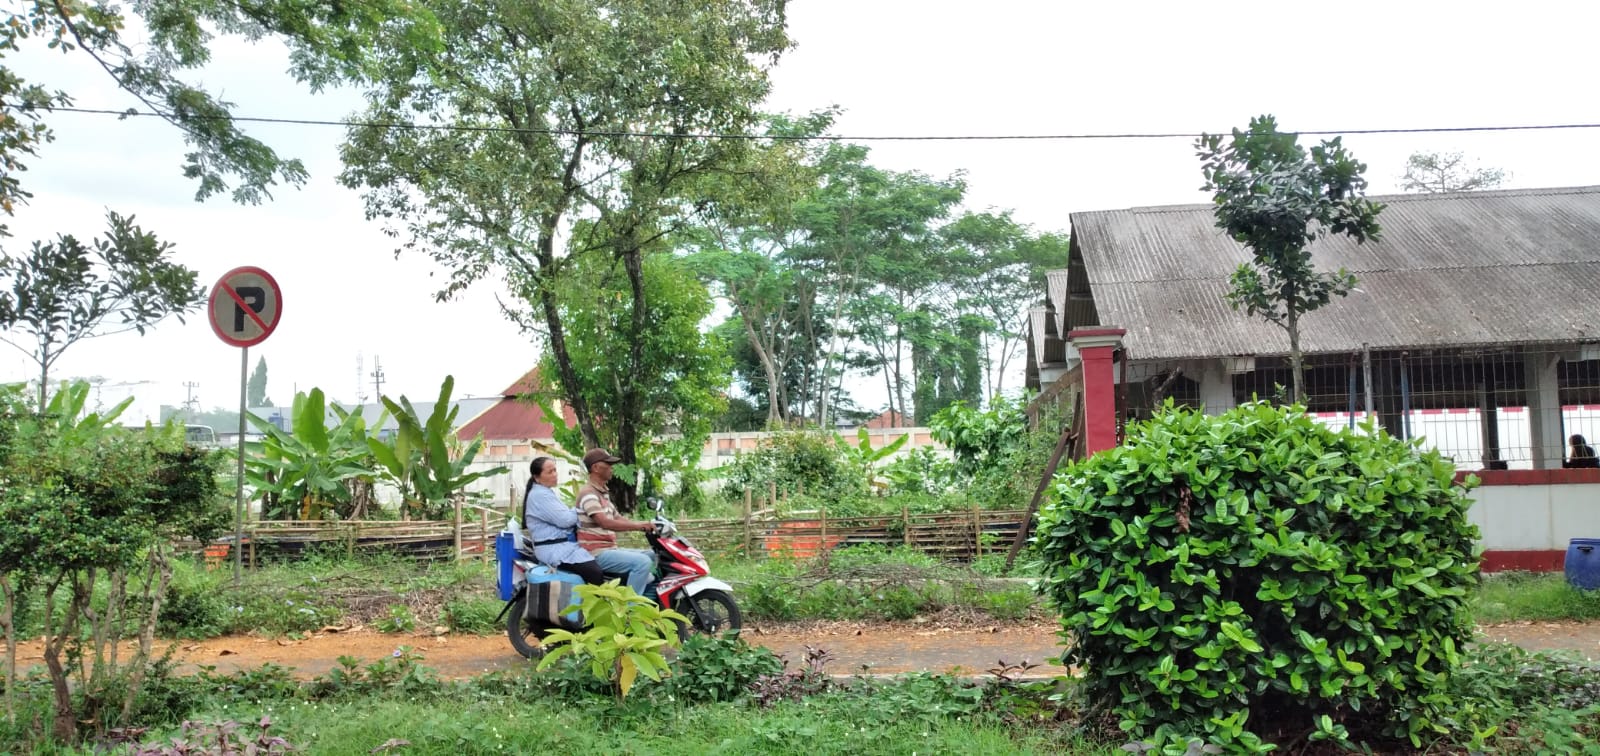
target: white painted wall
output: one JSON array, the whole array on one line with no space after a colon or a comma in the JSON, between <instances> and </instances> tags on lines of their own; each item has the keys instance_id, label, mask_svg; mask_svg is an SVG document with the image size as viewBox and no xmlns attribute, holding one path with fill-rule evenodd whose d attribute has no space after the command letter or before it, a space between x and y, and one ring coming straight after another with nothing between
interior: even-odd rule
<instances>
[{"instance_id":1,"label":"white painted wall","mask_svg":"<svg viewBox=\"0 0 1600 756\"><path fill-rule=\"evenodd\" d=\"M1474 502L1468 513L1469 519L1480 527L1486 550L1566 550L1571 538L1600 538L1600 484L1558 484L1554 485L1513 485L1479 486L1469 494Z\"/></svg>"},{"instance_id":2,"label":"white painted wall","mask_svg":"<svg viewBox=\"0 0 1600 756\"><path fill-rule=\"evenodd\" d=\"M1446 411L1412 411L1411 416L1412 435L1423 440L1424 447L1435 449L1457 461L1457 468L1463 470L1481 469L1482 441L1480 414L1476 409L1455 409ZM1502 457L1508 464L1509 469L1533 469L1532 424L1526 407L1502 407L1497 414ZM1593 446L1600 437L1600 405L1568 405L1562 411L1562 435L1583 434ZM1312 415L1319 421L1335 429L1348 427L1350 416L1343 412L1325 412Z\"/></svg>"}]
</instances>

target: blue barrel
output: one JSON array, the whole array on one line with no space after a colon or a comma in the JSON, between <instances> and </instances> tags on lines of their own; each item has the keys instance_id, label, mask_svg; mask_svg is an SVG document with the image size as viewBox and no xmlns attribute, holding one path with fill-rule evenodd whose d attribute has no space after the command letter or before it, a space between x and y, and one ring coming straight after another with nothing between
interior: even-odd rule
<instances>
[{"instance_id":1,"label":"blue barrel","mask_svg":"<svg viewBox=\"0 0 1600 756\"><path fill-rule=\"evenodd\" d=\"M498 565L497 587L501 600L509 602L514 594L515 587L513 583L513 568L517 553L514 533L502 532L496 536L495 548Z\"/></svg>"},{"instance_id":2,"label":"blue barrel","mask_svg":"<svg viewBox=\"0 0 1600 756\"><path fill-rule=\"evenodd\" d=\"M1586 590L1600 590L1600 538L1572 538L1565 556L1564 569L1566 581L1572 586Z\"/></svg>"}]
</instances>

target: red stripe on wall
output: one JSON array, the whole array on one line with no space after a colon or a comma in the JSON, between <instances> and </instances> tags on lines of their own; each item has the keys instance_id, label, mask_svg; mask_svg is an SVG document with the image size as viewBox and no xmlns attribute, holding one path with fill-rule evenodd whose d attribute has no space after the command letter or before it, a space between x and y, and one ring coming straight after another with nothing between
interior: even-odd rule
<instances>
[{"instance_id":1,"label":"red stripe on wall","mask_svg":"<svg viewBox=\"0 0 1600 756\"><path fill-rule=\"evenodd\" d=\"M1513 570L1537 572L1560 572L1564 570L1565 551L1559 550L1501 551L1491 550L1484 553L1480 566L1481 572L1488 573Z\"/></svg>"},{"instance_id":2,"label":"red stripe on wall","mask_svg":"<svg viewBox=\"0 0 1600 756\"><path fill-rule=\"evenodd\" d=\"M1470 474L1478 477L1481 485L1494 486L1562 485L1567 484L1600 484L1600 469L1584 469L1514 470L1496 470L1458 471L1455 476L1456 482L1461 482Z\"/></svg>"}]
</instances>

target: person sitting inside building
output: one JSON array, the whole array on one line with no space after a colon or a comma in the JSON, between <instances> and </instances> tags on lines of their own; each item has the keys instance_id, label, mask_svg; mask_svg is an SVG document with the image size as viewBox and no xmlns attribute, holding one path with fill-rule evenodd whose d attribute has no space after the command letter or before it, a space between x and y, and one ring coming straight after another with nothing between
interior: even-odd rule
<instances>
[{"instance_id":1,"label":"person sitting inside building","mask_svg":"<svg viewBox=\"0 0 1600 756\"><path fill-rule=\"evenodd\" d=\"M1569 438L1570 443L1569 458L1565 461L1563 467L1571 469L1594 468L1600 468L1600 457L1597 457L1595 449L1587 443L1584 436L1575 434Z\"/></svg>"}]
</instances>

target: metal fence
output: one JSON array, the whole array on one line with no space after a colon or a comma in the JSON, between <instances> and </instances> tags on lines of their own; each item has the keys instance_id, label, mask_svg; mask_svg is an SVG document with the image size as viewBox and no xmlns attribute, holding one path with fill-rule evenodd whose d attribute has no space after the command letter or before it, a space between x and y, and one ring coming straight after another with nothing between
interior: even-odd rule
<instances>
[{"instance_id":1,"label":"metal fence","mask_svg":"<svg viewBox=\"0 0 1600 756\"><path fill-rule=\"evenodd\" d=\"M1317 419L1333 427L1355 428L1369 418L1395 437L1416 439L1453 459L1460 469L1545 469L1562 467L1571 455L1569 438L1579 434L1591 443L1600 435L1600 354L1593 347L1564 346L1510 348L1469 352L1370 351L1356 354L1307 356L1305 404ZM1227 408L1226 402L1203 403L1201 397L1231 396L1234 402L1285 396L1293 380L1286 359L1257 358L1252 369L1225 376L1229 385L1202 387L1202 381L1218 381L1200 365L1155 366L1130 370L1121 405L1124 420L1143 419L1168 396L1179 404L1217 412Z\"/></svg>"}]
</instances>

